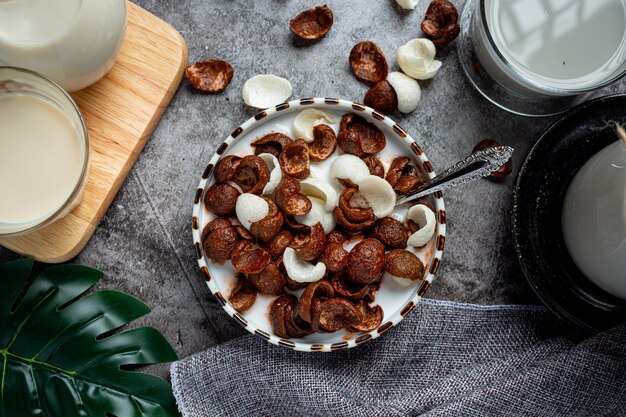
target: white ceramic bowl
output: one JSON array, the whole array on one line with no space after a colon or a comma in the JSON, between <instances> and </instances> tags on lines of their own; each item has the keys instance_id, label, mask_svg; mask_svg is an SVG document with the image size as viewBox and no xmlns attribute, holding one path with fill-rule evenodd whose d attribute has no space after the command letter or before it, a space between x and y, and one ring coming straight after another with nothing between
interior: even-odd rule
<instances>
[{"instance_id":1,"label":"white ceramic bowl","mask_svg":"<svg viewBox=\"0 0 626 417\"><path fill-rule=\"evenodd\" d=\"M386 136L387 146L378 154L387 169L392 158L401 155L410 156L426 178L435 176L432 166L420 147L409 134L391 119L362 104L333 98L305 98L284 103L260 112L235 129L218 148L206 167L195 195L192 223L192 232L199 267L210 291L214 294L227 313L252 333L260 336L271 343L300 351L329 351L353 347L380 336L403 319L421 299L431 284L440 265L445 241L446 218L443 198L440 192L429 198L430 203L435 207L437 222L435 234L429 243L422 249L406 248L417 254L427 267L423 281L414 282L409 286L401 286L388 276L384 276L374 304L380 304L385 315L379 328L369 332L351 333L344 330L332 333L315 333L300 339L284 339L273 334L268 317L269 304L277 297L259 294L253 307L243 313L238 313L227 300L235 282L236 271L229 261L216 262L204 257L201 240L201 233L204 226L215 217L204 205L204 193L214 183L213 168L220 158L228 154L245 155L254 154L250 143L255 139L272 131L284 133L293 138L292 121L296 114L303 109L314 107L332 114L337 121L332 126L337 132L340 116L352 112L377 125ZM325 177L325 173L332 160L343 152L338 147L332 157L320 163L312 163L312 173ZM392 216L403 220L407 207L396 209ZM302 290L293 292L299 296Z\"/></svg>"}]
</instances>

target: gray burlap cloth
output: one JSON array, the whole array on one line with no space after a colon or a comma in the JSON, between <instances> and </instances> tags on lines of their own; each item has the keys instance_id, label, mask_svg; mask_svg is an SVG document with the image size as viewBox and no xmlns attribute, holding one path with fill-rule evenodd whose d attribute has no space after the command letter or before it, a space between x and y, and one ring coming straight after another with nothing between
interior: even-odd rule
<instances>
[{"instance_id":1,"label":"gray burlap cloth","mask_svg":"<svg viewBox=\"0 0 626 417\"><path fill-rule=\"evenodd\" d=\"M424 300L404 321L380 338L353 349L329 353L303 353L272 345L255 336L243 336L173 364L171 369L174 392L184 417L211 416L554 416L626 416L626 325L592 337L586 337L573 331L540 306L483 306Z\"/></svg>"}]
</instances>

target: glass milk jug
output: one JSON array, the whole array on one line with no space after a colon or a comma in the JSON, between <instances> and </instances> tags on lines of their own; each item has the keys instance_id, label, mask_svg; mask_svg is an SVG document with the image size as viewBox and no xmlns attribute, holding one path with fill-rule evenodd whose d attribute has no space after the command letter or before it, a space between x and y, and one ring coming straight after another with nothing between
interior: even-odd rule
<instances>
[{"instance_id":1,"label":"glass milk jug","mask_svg":"<svg viewBox=\"0 0 626 417\"><path fill-rule=\"evenodd\" d=\"M40 73L54 81L68 91L75 91L86 87L96 82L108 72L114 64L123 40L126 26L126 0L0 0L0 65L26 68Z\"/></svg>"}]
</instances>

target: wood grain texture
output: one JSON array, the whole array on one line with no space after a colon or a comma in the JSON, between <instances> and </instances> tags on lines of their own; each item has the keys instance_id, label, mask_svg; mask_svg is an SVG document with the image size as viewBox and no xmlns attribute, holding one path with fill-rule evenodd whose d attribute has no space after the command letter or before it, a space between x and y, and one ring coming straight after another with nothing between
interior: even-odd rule
<instances>
[{"instance_id":1,"label":"wood grain texture","mask_svg":"<svg viewBox=\"0 0 626 417\"><path fill-rule=\"evenodd\" d=\"M83 115L88 129L90 144L90 170L82 201L79 206L62 219L40 230L25 236L0 239L0 245L43 262L56 263L65 261L75 256L84 248L118 191L180 84L187 61L187 48L184 40L176 30L160 19L136 5L127 2L128 24L125 38L117 62L108 74L95 84L72 95Z\"/></svg>"}]
</instances>

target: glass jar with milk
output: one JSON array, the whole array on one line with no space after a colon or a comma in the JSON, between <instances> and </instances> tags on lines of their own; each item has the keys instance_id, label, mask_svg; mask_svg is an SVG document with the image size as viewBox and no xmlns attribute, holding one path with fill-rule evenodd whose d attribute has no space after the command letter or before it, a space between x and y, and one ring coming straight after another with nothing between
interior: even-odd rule
<instances>
[{"instance_id":1,"label":"glass jar with milk","mask_svg":"<svg viewBox=\"0 0 626 417\"><path fill-rule=\"evenodd\" d=\"M86 87L96 82L110 70L115 61L123 40L126 26L126 0L0 0L0 65L28 68L40 73L54 81L68 91L75 91Z\"/></svg>"},{"instance_id":2,"label":"glass jar with milk","mask_svg":"<svg viewBox=\"0 0 626 417\"><path fill-rule=\"evenodd\" d=\"M38 229L64 216L80 202L87 176L89 161L89 148L87 131L80 113L71 97L56 84L37 74L28 70L9 67L0 67L0 237L24 234Z\"/></svg>"},{"instance_id":3,"label":"glass jar with milk","mask_svg":"<svg viewBox=\"0 0 626 417\"><path fill-rule=\"evenodd\" d=\"M586 94L616 81L626 73L626 0L468 0L462 14L460 39L457 44L460 60L469 79L479 92L495 104L514 113L531 116L540 116L560 113L589 98Z\"/></svg>"}]
</instances>

